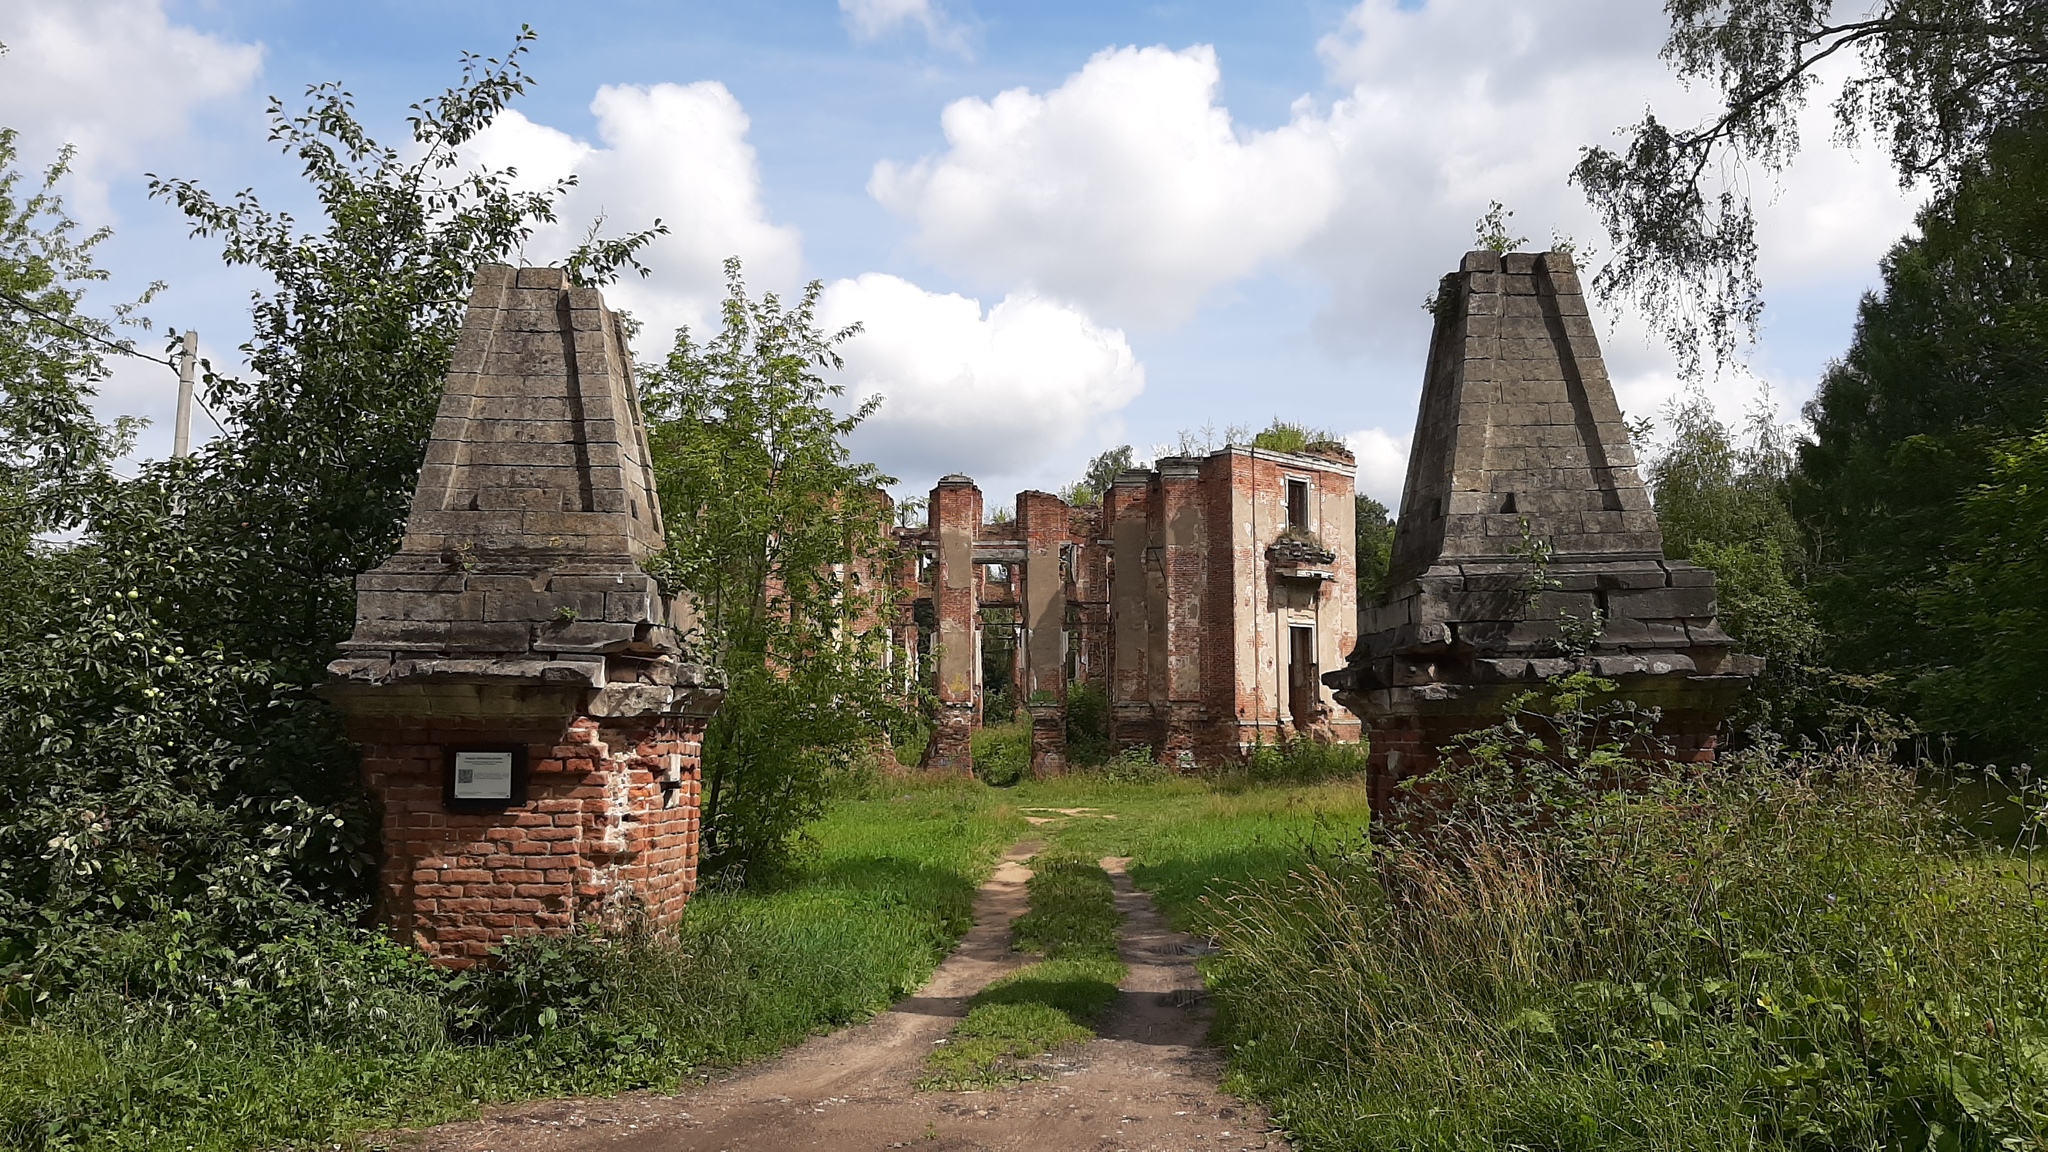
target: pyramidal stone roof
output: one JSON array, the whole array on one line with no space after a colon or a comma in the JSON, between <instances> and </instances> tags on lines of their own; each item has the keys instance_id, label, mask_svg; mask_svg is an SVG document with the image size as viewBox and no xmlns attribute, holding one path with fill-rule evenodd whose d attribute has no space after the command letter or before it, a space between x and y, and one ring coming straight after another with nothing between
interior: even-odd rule
<instances>
[{"instance_id":1,"label":"pyramidal stone roof","mask_svg":"<svg viewBox=\"0 0 2048 1152\"><path fill-rule=\"evenodd\" d=\"M1516 559L1526 534L1549 541L1555 559L1661 560L1662 538L1606 371L1575 268L1566 253L1481 253L1466 254L1459 270L1444 276L1435 302L1436 319L1391 564L1395 584L1439 564Z\"/></svg>"},{"instance_id":2,"label":"pyramidal stone roof","mask_svg":"<svg viewBox=\"0 0 2048 1152\"><path fill-rule=\"evenodd\" d=\"M573 286L561 269L489 266L479 270L413 503L403 551L420 554L459 551L589 558L648 555L662 546L663 533L630 357L615 319L596 288Z\"/></svg>"},{"instance_id":3,"label":"pyramidal stone roof","mask_svg":"<svg viewBox=\"0 0 2048 1152\"><path fill-rule=\"evenodd\" d=\"M348 681L380 683L419 677L537 678L602 686L621 672L614 658L634 660L643 679L649 663L676 654L676 605L640 567L663 543L662 521L631 361L619 324L596 289L573 285L562 269L488 265L478 270L399 553L358 580L357 627L331 671Z\"/></svg>"},{"instance_id":4,"label":"pyramidal stone roof","mask_svg":"<svg viewBox=\"0 0 2048 1152\"><path fill-rule=\"evenodd\" d=\"M1467 686L1540 679L1567 671L1583 658L1600 675L1670 679L1688 693L1713 676L1736 686L1757 667L1718 625L1714 572L1664 557L1661 533L1608 378L1576 273L1567 254L1471 252L1442 280L1434 310L1436 319L1385 596L1361 608L1360 640L1345 669L1324 676L1345 704L1372 715L1423 701L1454 702Z\"/></svg>"}]
</instances>

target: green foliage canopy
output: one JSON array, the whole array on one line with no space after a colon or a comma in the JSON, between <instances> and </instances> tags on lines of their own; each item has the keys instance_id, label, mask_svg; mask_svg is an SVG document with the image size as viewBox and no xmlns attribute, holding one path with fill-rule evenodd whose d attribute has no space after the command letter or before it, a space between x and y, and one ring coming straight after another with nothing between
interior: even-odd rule
<instances>
[{"instance_id":1,"label":"green foliage canopy","mask_svg":"<svg viewBox=\"0 0 2048 1152\"><path fill-rule=\"evenodd\" d=\"M1396 521L1386 506L1371 496L1360 494L1355 497L1355 551L1357 575L1357 593L1361 605L1375 601L1382 591L1390 566Z\"/></svg>"},{"instance_id":2,"label":"green foliage canopy","mask_svg":"<svg viewBox=\"0 0 2048 1152\"><path fill-rule=\"evenodd\" d=\"M719 333L703 344L685 327L665 362L643 372L656 477L669 531L669 549L655 561L655 571L692 594L699 610L702 655L722 669L728 696L704 738L704 848L707 867L747 875L786 861L803 827L821 814L837 782L902 716L885 670L887 582L863 579L881 572L891 511L881 489L893 479L852 458L844 441L879 401L842 415L831 406L844 389L821 374L842 365L837 349L857 328L827 334L815 326L821 284L812 282L792 308L772 294L750 298L737 259L726 262L728 289Z\"/></svg>"},{"instance_id":3,"label":"green foliage canopy","mask_svg":"<svg viewBox=\"0 0 2048 1152\"><path fill-rule=\"evenodd\" d=\"M1802 143L1796 121L1828 60L1858 60L1834 104L1837 127L1845 138L1866 134L1883 141L1902 182L1928 179L1949 190L1976 169L1996 135L2048 108L2048 9L2034 0L1884 0L1837 14L1836 0L1666 0L1672 30L1662 54L1683 81L1710 84L1722 103L1719 111L1697 127L1673 128L1647 112L1619 151L1587 146L1573 173L1615 244L1615 255L1595 280L1603 300L1631 300L1665 336L1689 373L1699 370L1703 351L1723 364L1761 317L1754 214L1746 182L1721 178L1745 165L1770 175L1788 167Z\"/></svg>"},{"instance_id":4,"label":"green foliage canopy","mask_svg":"<svg viewBox=\"0 0 2048 1152\"><path fill-rule=\"evenodd\" d=\"M1133 448L1129 445L1123 445L1107 450L1091 459L1082 478L1061 493L1062 499L1073 505L1098 505L1103 501L1118 475L1134 466Z\"/></svg>"},{"instance_id":5,"label":"green foliage canopy","mask_svg":"<svg viewBox=\"0 0 2048 1152\"><path fill-rule=\"evenodd\" d=\"M2024 527L1997 528L1987 518L2021 509L2030 447L2021 439L2039 430L2048 406L2048 230L2048 125L1999 132L1981 164L1920 214L1920 236L1899 243L1882 265L1882 287L1861 304L1853 345L1825 377L1807 412L1815 437L1800 449L1793 505L1814 538L1819 566L1811 592L1829 641L1831 663L1866 674L1891 673L1909 689L1898 701L1939 731L2015 732L1992 700L1971 710L1952 670L1973 662L1983 623L1964 625L1933 590L1961 591L1986 572L1983 557L2005 555ZM1922 682L1945 702L1932 712L1914 684ZM1985 746L1978 754L2018 753ZM1989 484L2003 494L1974 495Z\"/></svg>"},{"instance_id":6,"label":"green foliage canopy","mask_svg":"<svg viewBox=\"0 0 2048 1152\"><path fill-rule=\"evenodd\" d=\"M374 821L357 784L356 755L315 689L352 620L353 577L395 549L474 267L513 255L536 223L552 219L552 193L516 192L510 172L465 168L457 150L524 88L525 33L504 59L467 59L461 84L413 109L410 149L377 145L337 86L314 86L302 116L271 104L272 138L297 159L326 217L312 230L265 208L251 191L223 202L189 181L155 180L151 189L187 214L196 234L221 240L225 259L263 271L274 287L255 299L250 379L206 374L205 397L226 428L190 458L149 464L126 483L104 472L118 440L90 430L77 415L95 363L56 344L38 392L9 383L9 405L37 399L69 419L28 425L37 440L8 450L13 459L69 461L63 471L88 478L75 544L33 548L34 583L17 589L0 653L0 959L9 977L48 984L93 961L102 930L170 934L233 957L366 897ZM16 254L42 249L72 282L91 277L60 223L16 234ZM573 262L586 279L608 276L649 236L586 245ZM31 267L27 287L55 308L72 288Z\"/></svg>"}]
</instances>

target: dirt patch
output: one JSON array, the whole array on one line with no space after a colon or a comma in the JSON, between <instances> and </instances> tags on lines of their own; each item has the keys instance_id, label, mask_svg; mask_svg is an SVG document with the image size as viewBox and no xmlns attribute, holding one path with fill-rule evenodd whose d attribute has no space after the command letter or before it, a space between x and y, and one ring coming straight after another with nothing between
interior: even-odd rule
<instances>
[{"instance_id":1,"label":"dirt patch","mask_svg":"<svg viewBox=\"0 0 2048 1152\"><path fill-rule=\"evenodd\" d=\"M976 991L1031 959L1009 949L1010 922L1027 909L1025 862L1039 844L1014 847L976 897L975 926L923 989L869 1022L809 1041L782 1056L673 1097L646 1094L522 1105L493 1111L482 1119L392 1137L389 1145L445 1152L697 1152L798 1149L1047 1152L1286 1148L1264 1114L1220 1092L1221 1057L1203 1043L1211 1016L1193 960L1203 946L1168 928L1147 895L1133 888L1121 859L1105 859L1124 921L1118 948L1130 971L1099 1039L1054 1055L1039 1065L1046 1078L995 1091L930 1092L913 1089L923 1056L946 1035Z\"/></svg>"}]
</instances>

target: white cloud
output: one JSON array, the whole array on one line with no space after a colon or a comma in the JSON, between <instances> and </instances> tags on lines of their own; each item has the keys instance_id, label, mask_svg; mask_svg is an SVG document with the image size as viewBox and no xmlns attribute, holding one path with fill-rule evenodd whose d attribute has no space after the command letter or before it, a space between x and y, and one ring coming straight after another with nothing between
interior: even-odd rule
<instances>
[{"instance_id":1,"label":"white cloud","mask_svg":"<svg viewBox=\"0 0 2048 1152\"><path fill-rule=\"evenodd\" d=\"M560 259L581 239L589 222L602 215L611 235L646 227L658 218L669 230L640 253L653 275L644 280L630 273L606 290L608 299L646 322L646 349L662 349L677 324L703 325L715 320L716 302L723 296L722 261L740 255L751 287L785 290L795 286L801 267L801 239L796 229L767 219L755 151L747 139L749 120L739 103L722 84L706 81L689 84L609 85L599 89L591 105L602 145L593 145L512 112L505 113L471 145L476 158L493 165L517 167L523 184L536 187L573 174L580 183L557 207L561 224L537 231L524 256L530 260Z\"/></svg>"},{"instance_id":2,"label":"white cloud","mask_svg":"<svg viewBox=\"0 0 2048 1152\"><path fill-rule=\"evenodd\" d=\"M877 40L902 27L914 26L922 30L927 40L933 47L966 54L970 47L966 31L950 20L946 14L929 0L839 0L839 6L855 39L863 42Z\"/></svg>"},{"instance_id":3,"label":"white cloud","mask_svg":"<svg viewBox=\"0 0 2048 1152\"><path fill-rule=\"evenodd\" d=\"M0 122L22 132L26 167L38 167L67 142L79 149L74 167L93 215L104 212L105 179L183 137L189 116L201 105L241 94L262 71L262 46L236 43L169 22L160 0L66 0L62 3L0 3L0 40L8 49L0 59Z\"/></svg>"},{"instance_id":4,"label":"white cloud","mask_svg":"<svg viewBox=\"0 0 2048 1152\"><path fill-rule=\"evenodd\" d=\"M1303 250L1334 291L1317 333L1333 350L1420 363L1428 327L1414 316L1416 301L1472 242L1472 223L1494 198L1516 211L1514 230L1541 246L1560 232L1595 247L1589 279L1607 239L1569 175L1583 145L1622 143L1617 133L1652 108L1665 124L1690 125L1715 109L1710 86L1680 86L1657 53L1669 28L1662 7L1624 0L1533 7L1515 0L1436 0L1412 8L1395 0L1364 0L1320 46L1329 75L1346 89L1327 114L1338 143L1344 196L1327 229ZM1781 299L1814 282L1846 284L1845 299L1874 278L1877 258L1909 227L1917 196L1901 193L1884 164L1869 153L1834 146L1829 102L1847 63L1816 94L1800 121L1808 146L1780 182L1757 170L1741 174L1756 201L1765 292ZM1624 406L1633 415L1656 415L1678 386L1668 353L1635 315L1622 314L1602 341ZM1711 383L1709 393L1745 394L1754 386L1735 378ZM1811 379L1784 388L1793 402L1811 388ZM1473 30L1488 30L1486 52L1473 51Z\"/></svg>"},{"instance_id":5,"label":"white cloud","mask_svg":"<svg viewBox=\"0 0 2048 1152\"><path fill-rule=\"evenodd\" d=\"M1329 293L1313 325L1318 344L1338 359L1364 358L1371 386L1399 405L1419 378L1429 327L1416 305L1473 242L1473 222L1498 198L1533 247L1567 234L1598 255L1606 236L1568 176L1585 144L1622 142L1617 133L1653 107L1665 123L1689 124L1714 110L1710 86L1682 87L1658 54L1669 23L1659 6L1624 0L1533 6L1521 0L1363 0L1318 47L1334 92L1322 109L1305 96L1279 129L1247 132L1219 101L1220 65L1209 47L1105 50L1051 91L1016 90L953 102L942 115L947 147L912 164L877 164L869 192L912 222L914 247L937 266L994 292L1022 284L1117 323L1168 326L1186 321L1205 297L1264 268L1310 270ZM1835 72L1800 119L1809 146L1783 179L1737 171L1756 198L1766 291L1782 302L1806 293L1844 315L1887 247L1909 227L1917 195L1900 193L1881 157L1833 144L1830 102ZM1620 314L1603 342L1620 392L1634 414L1655 414L1676 387L1669 354L1634 315ZM1757 364L1773 371L1789 406L1810 392L1818 366L1803 348L1790 371L1767 349ZM1751 387L1738 379L1709 387L1732 398Z\"/></svg>"},{"instance_id":6,"label":"white cloud","mask_svg":"<svg viewBox=\"0 0 2048 1152\"><path fill-rule=\"evenodd\" d=\"M1371 428L1350 433L1343 438L1355 457L1357 466L1356 485L1358 491L1381 501L1392 512L1398 515L1400 498L1405 480L1410 441L1406 436L1397 437L1380 428Z\"/></svg>"},{"instance_id":7,"label":"white cloud","mask_svg":"<svg viewBox=\"0 0 2048 1152\"><path fill-rule=\"evenodd\" d=\"M933 475L962 470L988 483L1039 470L1047 459L1077 444L1140 393L1145 374L1121 331L1099 326L1075 308L1026 292L1012 294L990 309L964 296L929 292L896 276L871 273L829 284L821 303L820 320L830 330L859 321L865 330L844 346L850 399L857 404L879 394L883 405L855 434L854 449L917 488Z\"/></svg>"},{"instance_id":8,"label":"white cloud","mask_svg":"<svg viewBox=\"0 0 2048 1152\"><path fill-rule=\"evenodd\" d=\"M1127 48L1101 52L1058 88L1041 96L1022 88L1002 92L991 101L968 97L947 106L941 119L949 150L906 167L885 160L876 167L869 189L878 200L916 222L918 247L934 261L983 285L1028 285L1122 322L1168 324L1186 319L1209 290L1290 252L1319 229L1339 198L1332 140L1321 122L1305 111L1273 131L1243 133L1216 100L1221 75L1214 50L1198 45L1183 51Z\"/></svg>"}]
</instances>

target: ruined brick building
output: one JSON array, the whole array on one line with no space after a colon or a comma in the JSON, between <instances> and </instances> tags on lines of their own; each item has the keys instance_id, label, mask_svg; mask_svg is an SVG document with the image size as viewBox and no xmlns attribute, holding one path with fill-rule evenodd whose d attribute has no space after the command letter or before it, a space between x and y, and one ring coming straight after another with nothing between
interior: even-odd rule
<instances>
[{"instance_id":1,"label":"ruined brick building","mask_svg":"<svg viewBox=\"0 0 2048 1152\"><path fill-rule=\"evenodd\" d=\"M1014 520L988 523L981 492L966 475L944 476L929 494L926 525L896 530L899 562L893 578L901 597L892 648L907 683L923 680L936 696L935 731L925 758L931 769L969 771L969 735L982 721L989 671L984 658L991 629L1013 630L1007 681L1032 718L1034 773L1059 772L1066 764L1066 707L1071 685L1092 684L1108 697L1108 738L1117 750L1143 746L1173 765L1232 761L1253 745L1302 736L1356 742L1360 725L1320 682L1321 670L1338 666L1355 643L1356 608L1354 466L1342 451L1297 454L1231 445L1202 457L1169 457L1119 476L1098 506L1070 506L1054 495L1029 490L1016 496Z\"/></svg>"}]
</instances>

